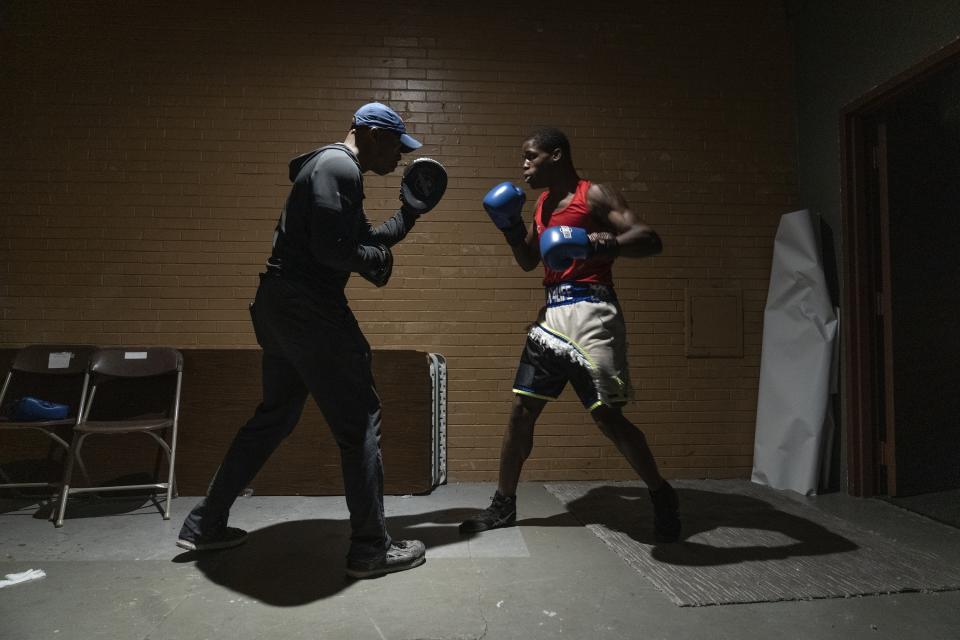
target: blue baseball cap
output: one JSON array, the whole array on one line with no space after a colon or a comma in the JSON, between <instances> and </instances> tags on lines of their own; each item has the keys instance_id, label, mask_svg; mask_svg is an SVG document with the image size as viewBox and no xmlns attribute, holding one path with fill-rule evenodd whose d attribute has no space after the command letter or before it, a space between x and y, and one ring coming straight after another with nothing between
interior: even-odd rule
<instances>
[{"instance_id":1,"label":"blue baseball cap","mask_svg":"<svg viewBox=\"0 0 960 640\"><path fill-rule=\"evenodd\" d=\"M373 102L364 105L358 109L354 115L354 126L363 126L380 128L399 132L402 148L402 152L406 153L420 148L422 143L406 133L406 129L403 120L395 111L383 104L377 102Z\"/></svg>"}]
</instances>

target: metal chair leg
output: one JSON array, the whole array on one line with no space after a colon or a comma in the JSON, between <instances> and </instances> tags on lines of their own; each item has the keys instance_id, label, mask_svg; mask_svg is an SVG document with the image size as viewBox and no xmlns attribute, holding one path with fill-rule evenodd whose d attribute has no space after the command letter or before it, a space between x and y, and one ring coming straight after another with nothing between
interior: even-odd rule
<instances>
[{"instance_id":1,"label":"metal chair leg","mask_svg":"<svg viewBox=\"0 0 960 640\"><path fill-rule=\"evenodd\" d=\"M171 503L174 491L174 470L172 456L169 460L169 469L167 483L166 502L164 506L163 520L170 520Z\"/></svg>"},{"instance_id":2,"label":"metal chair leg","mask_svg":"<svg viewBox=\"0 0 960 640\"><path fill-rule=\"evenodd\" d=\"M59 528L63 526L70 485L75 460L79 452L79 448L84 436L80 435L75 437L71 444L67 462L61 487L60 498L55 523L55 527Z\"/></svg>"}]
</instances>

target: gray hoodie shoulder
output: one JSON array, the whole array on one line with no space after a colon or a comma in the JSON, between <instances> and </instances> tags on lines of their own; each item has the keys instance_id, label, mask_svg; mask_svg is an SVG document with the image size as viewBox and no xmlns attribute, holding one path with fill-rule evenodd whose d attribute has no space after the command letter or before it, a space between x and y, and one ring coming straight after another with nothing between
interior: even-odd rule
<instances>
[{"instance_id":1,"label":"gray hoodie shoulder","mask_svg":"<svg viewBox=\"0 0 960 640\"><path fill-rule=\"evenodd\" d=\"M356 177L360 172L359 164L354 154L344 145L339 143L322 147L300 155L292 159L289 163L289 180L294 183L305 168L309 167L310 174L320 167L334 176L339 178Z\"/></svg>"}]
</instances>

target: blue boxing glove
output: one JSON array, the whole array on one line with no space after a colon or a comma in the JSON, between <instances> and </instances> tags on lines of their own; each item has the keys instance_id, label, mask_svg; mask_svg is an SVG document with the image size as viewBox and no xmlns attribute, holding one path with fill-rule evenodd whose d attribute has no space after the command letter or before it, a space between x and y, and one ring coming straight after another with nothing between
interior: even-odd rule
<instances>
[{"instance_id":1,"label":"blue boxing glove","mask_svg":"<svg viewBox=\"0 0 960 640\"><path fill-rule=\"evenodd\" d=\"M69 409L67 405L44 400L29 396L25 396L14 403L12 413L13 420L26 422L31 421L47 421L60 420L67 417Z\"/></svg>"},{"instance_id":2,"label":"blue boxing glove","mask_svg":"<svg viewBox=\"0 0 960 640\"><path fill-rule=\"evenodd\" d=\"M557 271L564 271L570 267L575 259L588 259L593 253L592 241L585 229L577 227L558 226L546 228L540 237L540 251L544 263L549 269Z\"/></svg>"},{"instance_id":3,"label":"blue boxing glove","mask_svg":"<svg viewBox=\"0 0 960 640\"><path fill-rule=\"evenodd\" d=\"M490 190L483 199L484 208L493 222L504 234L509 244L514 245L522 243L526 236L526 228L521 217L521 213L526 197L522 189L509 182L503 182Z\"/></svg>"}]
</instances>

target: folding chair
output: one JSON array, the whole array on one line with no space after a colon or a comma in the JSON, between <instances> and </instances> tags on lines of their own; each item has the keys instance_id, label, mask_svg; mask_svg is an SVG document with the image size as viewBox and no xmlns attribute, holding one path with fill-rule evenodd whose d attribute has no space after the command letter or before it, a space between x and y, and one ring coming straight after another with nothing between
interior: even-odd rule
<instances>
[{"instance_id":1,"label":"folding chair","mask_svg":"<svg viewBox=\"0 0 960 640\"><path fill-rule=\"evenodd\" d=\"M80 493L148 489L153 489L154 501L159 490L167 492L162 518L170 519L170 507L175 485L174 473L183 361L182 354L176 349L164 347L127 348L100 348L91 355L89 397L80 420L74 428L75 433L61 486L60 502L55 525L62 528L69 495ZM74 461L80 461L80 453L84 440L91 435L113 435L143 433L151 437L166 455L168 466L167 481L143 484L71 487ZM107 401L97 403L97 391L101 388L109 389L108 385L139 380L160 383L170 382L169 377L173 377L171 398L164 398L164 407L149 406L150 402L139 402L136 394L128 395L111 393ZM164 440L163 435L169 437L169 442Z\"/></svg>"},{"instance_id":2,"label":"folding chair","mask_svg":"<svg viewBox=\"0 0 960 640\"><path fill-rule=\"evenodd\" d=\"M83 413L89 377L88 370L90 357L96 347L90 345L38 345L26 346L17 352L0 391L0 406L4 409L0 418L0 430L11 431L39 431L49 438L52 447L62 449L65 456L69 455L70 444L64 437L78 424ZM56 419L25 420L15 417L13 413L13 399L29 396L68 405L67 417ZM12 482L10 477L0 468L0 488L59 487L59 481L34 482ZM87 471L79 458L78 463L84 476Z\"/></svg>"}]
</instances>

